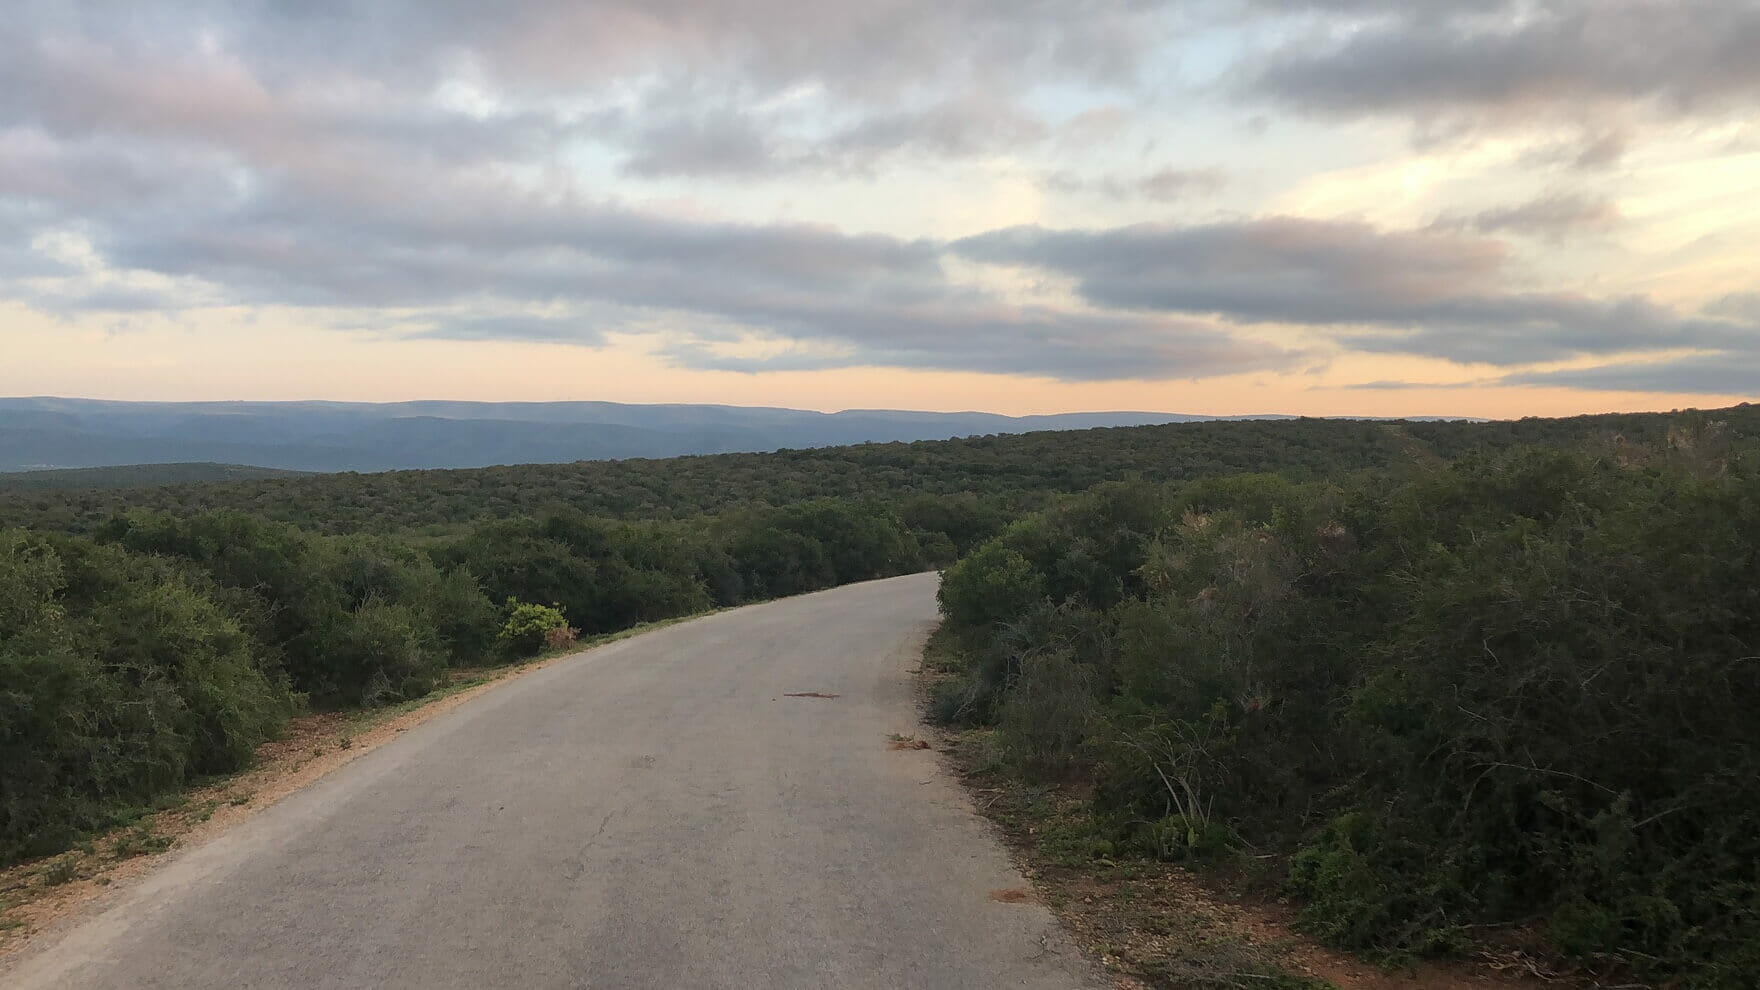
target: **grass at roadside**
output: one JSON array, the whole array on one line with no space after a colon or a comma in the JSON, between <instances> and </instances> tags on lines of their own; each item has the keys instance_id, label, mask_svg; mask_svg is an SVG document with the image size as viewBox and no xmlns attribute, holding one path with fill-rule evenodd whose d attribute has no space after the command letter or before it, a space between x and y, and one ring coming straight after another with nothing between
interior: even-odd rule
<instances>
[{"instance_id":1,"label":"grass at roadside","mask_svg":"<svg viewBox=\"0 0 1760 990\"><path fill-rule=\"evenodd\" d=\"M240 774L204 782L151 806L135 809L112 828L85 837L70 850L54 856L18 863L0 871L0 956L17 948L33 933L68 914L111 887L145 873L166 851L222 831L432 717L452 708L493 685L586 650L713 613L707 612L642 625L582 640L566 648L507 665L451 671L447 681L428 694L396 705L364 710L309 713L295 718L282 737L261 746L251 767Z\"/></svg>"}]
</instances>

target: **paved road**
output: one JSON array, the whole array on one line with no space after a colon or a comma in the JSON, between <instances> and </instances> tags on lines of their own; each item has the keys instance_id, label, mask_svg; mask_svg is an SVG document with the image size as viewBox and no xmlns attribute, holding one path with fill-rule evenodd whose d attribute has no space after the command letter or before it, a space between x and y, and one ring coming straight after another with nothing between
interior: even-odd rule
<instances>
[{"instance_id":1,"label":"paved road","mask_svg":"<svg viewBox=\"0 0 1760 990\"><path fill-rule=\"evenodd\" d=\"M1040 905L993 902L989 893L1024 883L933 753L889 751L888 733L915 731L909 671L935 610L933 574L848 587L712 616L612 644L522 677L418 727L212 841L184 852L95 916L0 972L6 988L611 987L1043 987L1104 986Z\"/></svg>"}]
</instances>

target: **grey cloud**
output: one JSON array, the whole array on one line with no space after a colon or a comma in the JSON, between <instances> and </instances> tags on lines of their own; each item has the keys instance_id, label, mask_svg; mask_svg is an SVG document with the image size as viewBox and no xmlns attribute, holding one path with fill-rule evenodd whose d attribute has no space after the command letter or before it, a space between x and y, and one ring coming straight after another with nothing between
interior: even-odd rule
<instances>
[{"instance_id":1,"label":"grey cloud","mask_svg":"<svg viewBox=\"0 0 1760 990\"><path fill-rule=\"evenodd\" d=\"M1106 175L1095 177L1084 177L1066 170L1050 173L1042 178L1041 185L1056 192L1070 194L1094 194L1117 200L1144 199L1159 202L1167 202L1216 192L1227 184L1227 174L1218 168L1180 168L1168 166L1150 173L1134 176Z\"/></svg>"},{"instance_id":2,"label":"grey cloud","mask_svg":"<svg viewBox=\"0 0 1760 990\"><path fill-rule=\"evenodd\" d=\"M1502 384L1564 387L1616 391L1665 392L1707 395L1760 397L1760 347L1743 352L1699 355L1653 362L1627 363L1590 368L1513 374L1502 379ZM1760 324L1752 328L1755 344L1760 346Z\"/></svg>"},{"instance_id":3,"label":"grey cloud","mask_svg":"<svg viewBox=\"0 0 1760 990\"><path fill-rule=\"evenodd\" d=\"M931 151L947 156L962 156L1035 143L1045 138L1049 130L1043 123L1011 103L998 99L968 98L941 102L926 108L903 110L871 117L837 135L828 144L837 153L871 152L902 148Z\"/></svg>"},{"instance_id":4,"label":"grey cloud","mask_svg":"<svg viewBox=\"0 0 1760 990\"><path fill-rule=\"evenodd\" d=\"M1143 177L1136 182L1136 188L1148 199L1164 201L1175 199L1191 194L1215 192L1227 183L1223 170L1213 168L1201 169L1182 169L1167 167Z\"/></svg>"},{"instance_id":5,"label":"grey cloud","mask_svg":"<svg viewBox=\"0 0 1760 990\"><path fill-rule=\"evenodd\" d=\"M835 174L871 173L877 165L895 156L958 158L1025 147L1043 140L1049 131L1040 120L1018 107L1001 100L970 98L942 101L926 107L878 112L846 127L823 134L802 134L797 127L734 107L722 107L706 112L696 108L666 111L657 121L635 129L625 172L646 177L768 177L807 172Z\"/></svg>"},{"instance_id":6,"label":"grey cloud","mask_svg":"<svg viewBox=\"0 0 1760 990\"><path fill-rule=\"evenodd\" d=\"M1013 307L981 306L939 316L907 309L867 314L853 339L862 341L862 356L857 362L803 350L764 358L728 357L696 343L672 350L673 357L690 366L742 371L814 370L860 363L896 367L1014 373L1071 381L1184 378L1194 379L1259 370L1287 369L1308 356L1298 351L1246 342L1201 325L1117 315L1073 314L1052 309L1022 311ZM900 325L913 328L899 333Z\"/></svg>"},{"instance_id":7,"label":"grey cloud","mask_svg":"<svg viewBox=\"0 0 1760 990\"><path fill-rule=\"evenodd\" d=\"M1509 366L1593 354L1754 345L1729 321L1684 316L1640 298L1596 299L1562 293L1513 292L1502 284L1507 248L1492 238L1440 230L1385 232L1363 224L1290 218L1272 218L1188 227L1148 225L1101 231L1053 231L1032 227L1003 230L956 242L951 249L975 261L1037 268L1074 279L1079 294L1093 305L1116 309L1216 315L1237 323L1292 323L1320 327L1343 344L1361 350L1422 355Z\"/></svg>"},{"instance_id":8,"label":"grey cloud","mask_svg":"<svg viewBox=\"0 0 1760 990\"><path fill-rule=\"evenodd\" d=\"M1556 240L1575 234L1609 230L1622 219L1617 205L1609 199L1556 191L1516 205L1484 210L1465 218L1446 218L1437 225L1444 227L1469 227L1482 233L1510 233L1534 235Z\"/></svg>"},{"instance_id":9,"label":"grey cloud","mask_svg":"<svg viewBox=\"0 0 1760 990\"><path fill-rule=\"evenodd\" d=\"M411 310L420 335L465 339L548 340L592 344L613 330L645 332L662 323L688 341L673 350L674 360L734 366L702 343L734 330L803 341L819 365L883 365L1029 373L1071 380L1126 377L1195 377L1290 365L1302 355L1234 337L1211 326L1154 315L1088 312L1076 307L1022 307L949 280L942 268L944 245L802 224L757 225L668 218L566 196L525 195L488 181L434 175L430 183L362 173L337 186L354 191L348 200L319 196L296 182L267 183L247 199L221 198L174 214L109 212L93 243L115 266L175 277L229 304L294 305L346 310L381 307Z\"/></svg>"},{"instance_id":10,"label":"grey cloud","mask_svg":"<svg viewBox=\"0 0 1760 990\"><path fill-rule=\"evenodd\" d=\"M1385 233L1363 224L1288 218L1271 218L1196 226L1141 225L1102 231L1055 231L1034 227L1011 228L955 242L954 250L977 261L1041 267L1077 278L1082 296L1099 305L1129 309L1214 312L1248 322L1336 323L1401 317L1449 295L1458 286L1486 283L1502 264L1506 252L1500 244L1482 238L1442 233Z\"/></svg>"},{"instance_id":11,"label":"grey cloud","mask_svg":"<svg viewBox=\"0 0 1760 990\"><path fill-rule=\"evenodd\" d=\"M579 315L557 316L518 314L494 315L446 315L435 320L416 335L430 338L464 340L511 340L596 346L604 342L603 334L584 317Z\"/></svg>"},{"instance_id":12,"label":"grey cloud","mask_svg":"<svg viewBox=\"0 0 1760 990\"><path fill-rule=\"evenodd\" d=\"M772 140L757 123L737 110L718 113L681 115L641 129L632 143L631 153L623 164L627 173L648 177L677 176L742 176L778 171L777 151Z\"/></svg>"},{"instance_id":13,"label":"grey cloud","mask_svg":"<svg viewBox=\"0 0 1760 990\"><path fill-rule=\"evenodd\" d=\"M1378 391L1401 391L1419 389L1452 390L1481 388L1488 384L1495 384L1495 381L1449 382L1445 383L1418 382L1395 380L1378 380L1346 385L1341 387L1353 390Z\"/></svg>"},{"instance_id":14,"label":"grey cloud","mask_svg":"<svg viewBox=\"0 0 1760 990\"><path fill-rule=\"evenodd\" d=\"M1588 134L1579 144L1571 162L1576 169L1589 170L1604 168L1615 164L1623 158L1630 141L1630 135L1621 130L1612 130L1597 134Z\"/></svg>"},{"instance_id":15,"label":"grey cloud","mask_svg":"<svg viewBox=\"0 0 1760 990\"><path fill-rule=\"evenodd\" d=\"M197 302L185 296L175 295L164 290L114 285L85 285L69 279L56 288L34 293L25 293L24 297L36 308L61 315L91 312L174 312Z\"/></svg>"},{"instance_id":16,"label":"grey cloud","mask_svg":"<svg viewBox=\"0 0 1760 990\"><path fill-rule=\"evenodd\" d=\"M1639 297L1599 300L1567 295L1520 294L1497 296L1456 298L1438 302L1409 329L1339 334L1339 340L1359 350L1441 357L1454 361L1506 366L1586 356L1693 348L1753 347L1757 342L1739 327L1726 322L1686 317Z\"/></svg>"},{"instance_id":17,"label":"grey cloud","mask_svg":"<svg viewBox=\"0 0 1760 990\"><path fill-rule=\"evenodd\" d=\"M635 174L734 174L775 157L785 173L819 164L849 169L849 157L901 149L956 155L988 150L1001 140L1039 141L1042 127L1006 105L976 106L971 98L940 105L924 93L1010 94L1047 81L1128 85L1140 58L1171 34L1165 10L1150 0L1099 0L1078 5L1042 0L836 0L803 6L790 0L597 0L518 0L488 5L457 0L397 0L368 4L250 0L222 6L195 2L59 4L37 0L0 28L0 119L29 120L58 133L94 131L258 147L260 159L295 155L342 139L455 158L544 153L578 130L582 102L602 110L636 90L638 126L612 130L638 141L628 157ZM738 126L775 97L799 91L819 92L838 127L818 154L770 155ZM454 78L477 79L527 108L524 118L504 108L484 119L435 111L430 99L438 83ZM729 119L679 119L672 101L681 89L719 94L735 112ZM202 36L214 39L218 52L199 50Z\"/></svg>"},{"instance_id":18,"label":"grey cloud","mask_svg":"<svg viewBox=\"0 0 1760 990\"><path fill-rule=\"evenodd\" d=\"M1743 292L1729 294L1719 298L1705 307L1705 313L1709 316L1744 321L1760 327L1760 292Z\"/></svg>"},{"instance_id":19,"label":"grey cloud","mask_svg":"<svg viewBox=\"0 0 1760 990\"><path fill-rule=\"evenodd\" d=\"M68 310L105 301L106 285L28 248L35 233L79 231L110 265L178 278L181 301L401 310L418 332L455 337L593 341L663 315L681 338L677 360L731 363L706 341L733 331L803 341L801 360L1015 371L1072 378L1206 375L1289 365L1302 355L1235 336L1192 314L1216 314L1235 323L1302 323L1373 349L1517 359L1677 345L1729 333L1729 318L1686 320L1645 302L1514 293L1504 288L1505 247L1467 230L1408 232L1276 218L1196 227L1079 231L1007 230L950 245L788 224L757 225L662 217L583 192L569 176L580 143L609 145L635 175L786 176L817 169L853 175L906 155L960 157L1031 146L1057 136L1013 101L1034 85L1134 85L1142 58L1172 30L1168 4L1146 0L829 0L654 0L343 3L339 0L69 4L30 0L0 27L0 219L0 289ZM1281 56L1284 69L1315 60L1317 109L1348 87L1321 64L1396 30L1444 40L1460 36L1467 2L1419 17L1392 3L1331 1L1313 9L1362 15L1369 26L1334 49ZM1085 304L1027 308L951 280L941 264L950 251L967 259L1042 268L1074 279ZM1708 101L1746 92L1748 70L1709 58L1674 82L1620 91ZM1222 177L1170 169L1095 180L1100 193L1157 199L1203 192ZM479 113L436 106L437 85L475 78L507 102ZM1449 89L1445 80L1416 87L1420 103ZM1369 107L1411 107L1386 95ZM1560 72L1588 71L1568 57Z\"/></svg>"},{"instance_id":20,"label":"grey cloud","mask_svg":"<svg viewBox=\"0 0 1760 990\"><path fill-rule=\"evenodd\" d=\"M1334 42L1307 36L1270 55L1243 80L1247 90L1308 111L1345 116L1382 112L1430 114L1463 111L1522 116L1544 112L1580 120L1586 105L1648 103L1673 116L1741 105L1760 95L1760 6L1711 0L1550 0L1488 17L1425 13L1426 5L1410 5L1408 13L1374 20ZM1589 147L1585 158L1600 158L1618 149Z\"/></svg>"}]
</instances>

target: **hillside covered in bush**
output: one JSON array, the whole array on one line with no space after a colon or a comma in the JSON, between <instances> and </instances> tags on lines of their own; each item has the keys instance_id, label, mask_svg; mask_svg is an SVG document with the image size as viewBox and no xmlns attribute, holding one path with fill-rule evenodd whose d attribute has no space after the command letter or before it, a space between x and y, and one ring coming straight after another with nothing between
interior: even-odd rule
<instances>
[{"instance_id":1,"label":"hillside covered in bush","mask_svg":"<svg viewBox=\"0 0 1760 990\"><path fill-rule=\"evenodd\" d=\"M1013 508L1038 508L1053 494L1072 493L1127 476L1174 481L1240 472L1275 472L1298 478L1335 477L1353 470L1448 461L1473 451L1541 444L1616 450L1621 444L1649 448L1664 442L1674 416L1656 412L1494 422L1386 422L1315 419L1174 424L741 454L530 465L476 469L347 474L126 488L0 491L0 524L75 531L92 531L123 510L153 509L181 514L232 509L322 532L417 531L448 534L482 521L539 514L560 507L621 519L681 519L748 505L777 505L813 498L895 498L920 494L974 493L997 498ZM1760 406L1747 405L1708 414L1745 434L1760 433Z\"/></svg>"},{"instance_id":2,"label":"hillside covered in bush","mask_svg":"<svg viewBox=\"0 0 1760 990\"><path fill-rule=\"evenodd\" d=\"M1733 989L1760 985L1760 556L1760 448L1719 421L1689 422L1651 456L1622 458L1548 449L1477 455L1427 472L1302 482L1267 474L1177 484L1112 483L1016 523L948 570L940 593L958 674L940 687L933 714L945 722L994 725L1019 780L1087 786L1088 840L1096 852L1204 862L1246 852L1283 861L1280 888L1298 900L1307 929L1333 943L1369 952L1435 953L1497 939L1558 960L1637 978Z\"/></svg>"}]
</instances>

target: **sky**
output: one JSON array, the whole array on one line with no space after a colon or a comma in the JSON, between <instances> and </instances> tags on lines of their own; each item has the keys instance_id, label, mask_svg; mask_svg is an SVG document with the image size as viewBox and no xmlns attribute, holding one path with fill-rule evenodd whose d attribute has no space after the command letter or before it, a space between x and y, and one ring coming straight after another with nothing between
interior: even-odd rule
<instances>
[{"instance_id":1,"label":"sky","mask_svg":"<svg viewBox=\"0 0 1760 990\"><path fill-rule=\"evenodd\" d=\"M1760 391L1760 0L583 0L234 0L230 2L13 0L0 24L0 394L140 399L566 399L1037 413L1108 408L1223 414L1520 416L1729 405Z\"/></svg>"}]
</instances>

